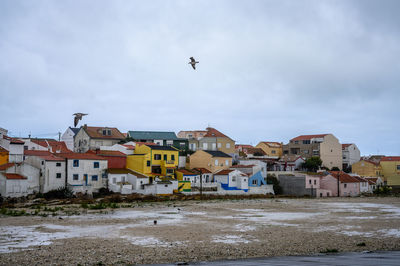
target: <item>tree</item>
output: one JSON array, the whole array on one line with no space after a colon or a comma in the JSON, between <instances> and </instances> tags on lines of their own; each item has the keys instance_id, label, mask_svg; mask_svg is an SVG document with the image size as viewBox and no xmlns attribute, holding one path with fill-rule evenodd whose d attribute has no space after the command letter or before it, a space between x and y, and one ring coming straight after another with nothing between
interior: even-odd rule
<instances>
[{"instance_id":1,"label":"tree","mask_svg":"<svg viewBox=\"0 0 400 266\"><path fill-rule=\"evenodd\" d=\"M266 179L267 184L273 184L273 188L275 195L279 195L282 194L282 188L279 184L279 180L276 178L275 174L267 174L267 181Z\"/></svg>"},{"instance_id":2,"label":"tree","mask_svg":"<svg viewBox=\"0 0 400 266\"><path fill-rule=\"evenodd\" d=\"M304 162L302 166L306 169L311 172L315 172L320 168L322 164L322 160L318 157L314 156L314 157L309 158Z\"/></svg>"}]
</instances>

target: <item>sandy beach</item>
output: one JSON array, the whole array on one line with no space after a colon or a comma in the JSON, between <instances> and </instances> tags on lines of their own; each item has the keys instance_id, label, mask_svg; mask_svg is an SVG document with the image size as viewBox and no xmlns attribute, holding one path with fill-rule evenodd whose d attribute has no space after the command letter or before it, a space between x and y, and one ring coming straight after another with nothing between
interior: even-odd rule
<instances>
[{"instance_id":1,"label":"sandy beach","mask_svg":"<svg viewBox=\"0 0 400 266\"><path fill-rule=\"evenodd\" d=\"M336 250L340 252L350 251L379 250L400 250L400 198L388 197L381 198L277 199L216 200L204 201L183 201L152 203L134 203L124 208L99 210L86 210L77 205L64 205L64 209L73 210L81 215L59 215L45 217L35 216L0 216L0 265L7 265L116 265L188 262L289 255L304 255Z\"/></svg>"}]
</instances>

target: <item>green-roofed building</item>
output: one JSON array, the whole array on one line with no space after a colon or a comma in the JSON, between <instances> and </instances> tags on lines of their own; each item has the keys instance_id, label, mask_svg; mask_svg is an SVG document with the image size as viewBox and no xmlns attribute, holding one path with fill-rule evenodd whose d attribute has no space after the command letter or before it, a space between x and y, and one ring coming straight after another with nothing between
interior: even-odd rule
<instances>
[{"instance_id":1,"label":"green-roofed building","mask_svg":"<svg viewBox=\"0 0 400 266\"><path fill-rule=\"evenodd\" d=\"M188 148L188 139L180 138L178 138L174 132L152 131L128 131L127 136L129 138L133 141L140 142L151 142L161 146L172 146L182 151L186 151Z\"/></svg>"}]
</instances>

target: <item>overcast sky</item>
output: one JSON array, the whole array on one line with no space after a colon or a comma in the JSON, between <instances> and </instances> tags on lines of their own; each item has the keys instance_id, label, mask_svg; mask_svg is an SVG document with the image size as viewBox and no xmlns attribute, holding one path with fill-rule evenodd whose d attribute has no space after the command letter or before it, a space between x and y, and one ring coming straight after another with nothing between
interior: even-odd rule
<instances>
[{"instance_id":1,"label":"overcast sky","mask_svg":"<svg viewBox=\"0 0 400 266\"><path fill-rule=\"evenodd\" d=\"M130 130L149 130L172 131L204 129L209 125L225 133L237 142L256 145L260 141L277 141L285 143L298 135L332 133L343 143L356 143L364 155L373 154L400 155L400 15L400 0L277 1L258 0L240 1L185 1L98 1L29 1L1 0L0 6L0 126L9 130L12 136L54 137L73 125L73 112L90 113L80 122L93 126L117 127L123 132ZM188 63L191 56L200 62L194 71Z\"/></svg>"}]
</instances>

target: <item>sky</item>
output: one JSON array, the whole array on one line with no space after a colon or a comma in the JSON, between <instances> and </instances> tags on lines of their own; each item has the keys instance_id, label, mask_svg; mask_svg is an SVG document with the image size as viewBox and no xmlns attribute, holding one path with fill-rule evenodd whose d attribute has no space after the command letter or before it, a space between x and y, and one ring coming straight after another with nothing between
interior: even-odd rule
<instances>
[{"instance_id":1,"label":"sky","mask_svg":"<svg viewBox=\"0 0 400 266\"><path fill-rule=\"evenodd\" d=\"M400 155L400 88L400 0L314 0L282 0L278 1L258 0L239 1L209 0L110 1L96 0L33 1L3 0L0 4L0 127L8 129L11 136L55 137L73 124L73 114L77 112L88 113L78 125L117 127L122 133L131 130L153 130L164 131L197 130L214 127L239 143L256 145L260 141L276 141L285 143L299 135L332 133L343 143L355 143L363 155L375 154ZM188 63L192 55L199 63L194 71Z\"/></svg>"}]
</instances>

